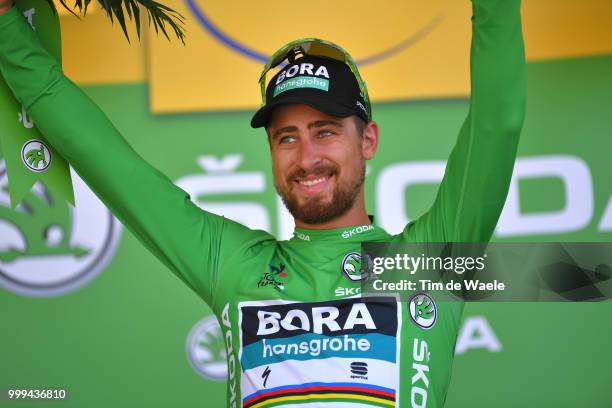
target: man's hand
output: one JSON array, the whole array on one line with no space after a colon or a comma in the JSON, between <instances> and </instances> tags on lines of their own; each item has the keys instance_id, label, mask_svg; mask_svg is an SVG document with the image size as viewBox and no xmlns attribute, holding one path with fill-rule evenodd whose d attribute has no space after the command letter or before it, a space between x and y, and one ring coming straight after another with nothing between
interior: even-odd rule
<instances>
[{"instance_id":1,"label":"man's hand","mask_svg":"<svg viewBox=\"0 0 612 408\"><path fill-rule=\"evenodd\" d=\"M1 15L8 11L13 5L13 0L0 0L0 15Z\"/></svg>"}]
</instances>

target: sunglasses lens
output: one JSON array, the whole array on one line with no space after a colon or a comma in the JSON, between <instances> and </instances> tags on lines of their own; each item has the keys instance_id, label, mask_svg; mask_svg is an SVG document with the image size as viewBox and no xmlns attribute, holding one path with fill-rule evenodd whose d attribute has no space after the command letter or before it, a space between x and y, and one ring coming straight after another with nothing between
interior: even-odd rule
<instances>
[{"instance_id":1,"label":"sunglasses lens","mask_svg":"<svg viewBox=\"0 0 612 408\"><path fill-rule=\"evenodd\" d=\"M278 52L269 63L270 68L273 68L281 64L289 55L294 50L299 48L304 54L308 55L326 57L344 62L347 60L344 52L330 45L319 42L309 41L301 43L294 44L283 49Z\"/></svg>"},{"instance_id":2,"label":"sunglasses lens","mask_svg":"<svg viewBox=\"0 0 612 408\"><path fill-rule=\"evenodd\" d=\"M282 52L280 52L269 62L270 69L275 67L279 65L287 58L288 52L290 50L282 50Z\"/></svg>"},{"instance_id":3,"label":"sunglasses lens","mask_svg":"<svg viewBox=\"0 0 612 408\"><path fill-rule=\"evenodd\" d=\"M320 56L329 58L344 62L346 61L345 54L340 50L336 48L326 44L322 43L314 43L310 43L309 50L306 51L308 55Z\"/></svg>"}]
</instances>

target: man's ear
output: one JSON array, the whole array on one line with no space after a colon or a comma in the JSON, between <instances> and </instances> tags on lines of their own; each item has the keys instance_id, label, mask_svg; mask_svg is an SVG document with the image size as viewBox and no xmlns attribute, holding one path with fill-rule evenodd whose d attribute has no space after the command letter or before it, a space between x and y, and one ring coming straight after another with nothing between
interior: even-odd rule
<instances>
[{"instance_id":1,"label":"man's ear","mask_svg":"<svg viewBox=\"0 0 612 408\"><path fill-rule=\"evenodd\" d=\"M376 152L378 147L379 135L379 128L376 122L370 121L366 126L363 131L362 142L362 155L365 160L369 160L373 158Z\"/></svg>"}]
</instances>

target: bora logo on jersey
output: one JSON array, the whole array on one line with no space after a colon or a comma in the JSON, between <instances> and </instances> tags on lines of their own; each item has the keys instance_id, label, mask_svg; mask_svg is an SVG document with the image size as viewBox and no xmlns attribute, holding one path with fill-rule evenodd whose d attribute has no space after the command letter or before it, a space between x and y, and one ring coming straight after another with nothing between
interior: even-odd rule
<instances>
[{"instance_id":1,"label":"bora logo on jersey","mask_svg":"<svg viewBox=\"0 0 612 408\"><path fill-rule=\"evenodd\" d=\"M313 387L331 401L321 406L335 407L339 402L358 403L365 398L379 406L394 406L399 377L397 355L401 317L399 307L394 297L365 299L358 298L306 303L276 300L243 302L239 304L240 320L240 360L243 370L241 385L243 407L271 406L289 399L298 403L309 402L309 390Z\"/></svg>"}]
</instances>

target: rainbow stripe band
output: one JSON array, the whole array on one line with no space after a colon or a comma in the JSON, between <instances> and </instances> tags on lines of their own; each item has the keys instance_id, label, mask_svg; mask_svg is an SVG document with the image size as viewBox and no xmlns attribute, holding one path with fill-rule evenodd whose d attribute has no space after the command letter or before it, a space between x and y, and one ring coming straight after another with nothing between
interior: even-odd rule
<instances>
[{"instance_id":1,"label":"rainbow stripe band","mask_svg":"<svg viewBox=\"0 0 612 408\"><path fill-rule=\"evenodd\" d=\"M314 400L318 402L358 402L362 404L366 404L383 407L391 407L395 406L395 391L384 387L351 383L311 383L299 385L278 387L262 391L258 391L246 397L243 401L243 408L255 408L270 407L281 404L285 404L302 403Z\"/></svg>"}]
</instances>

